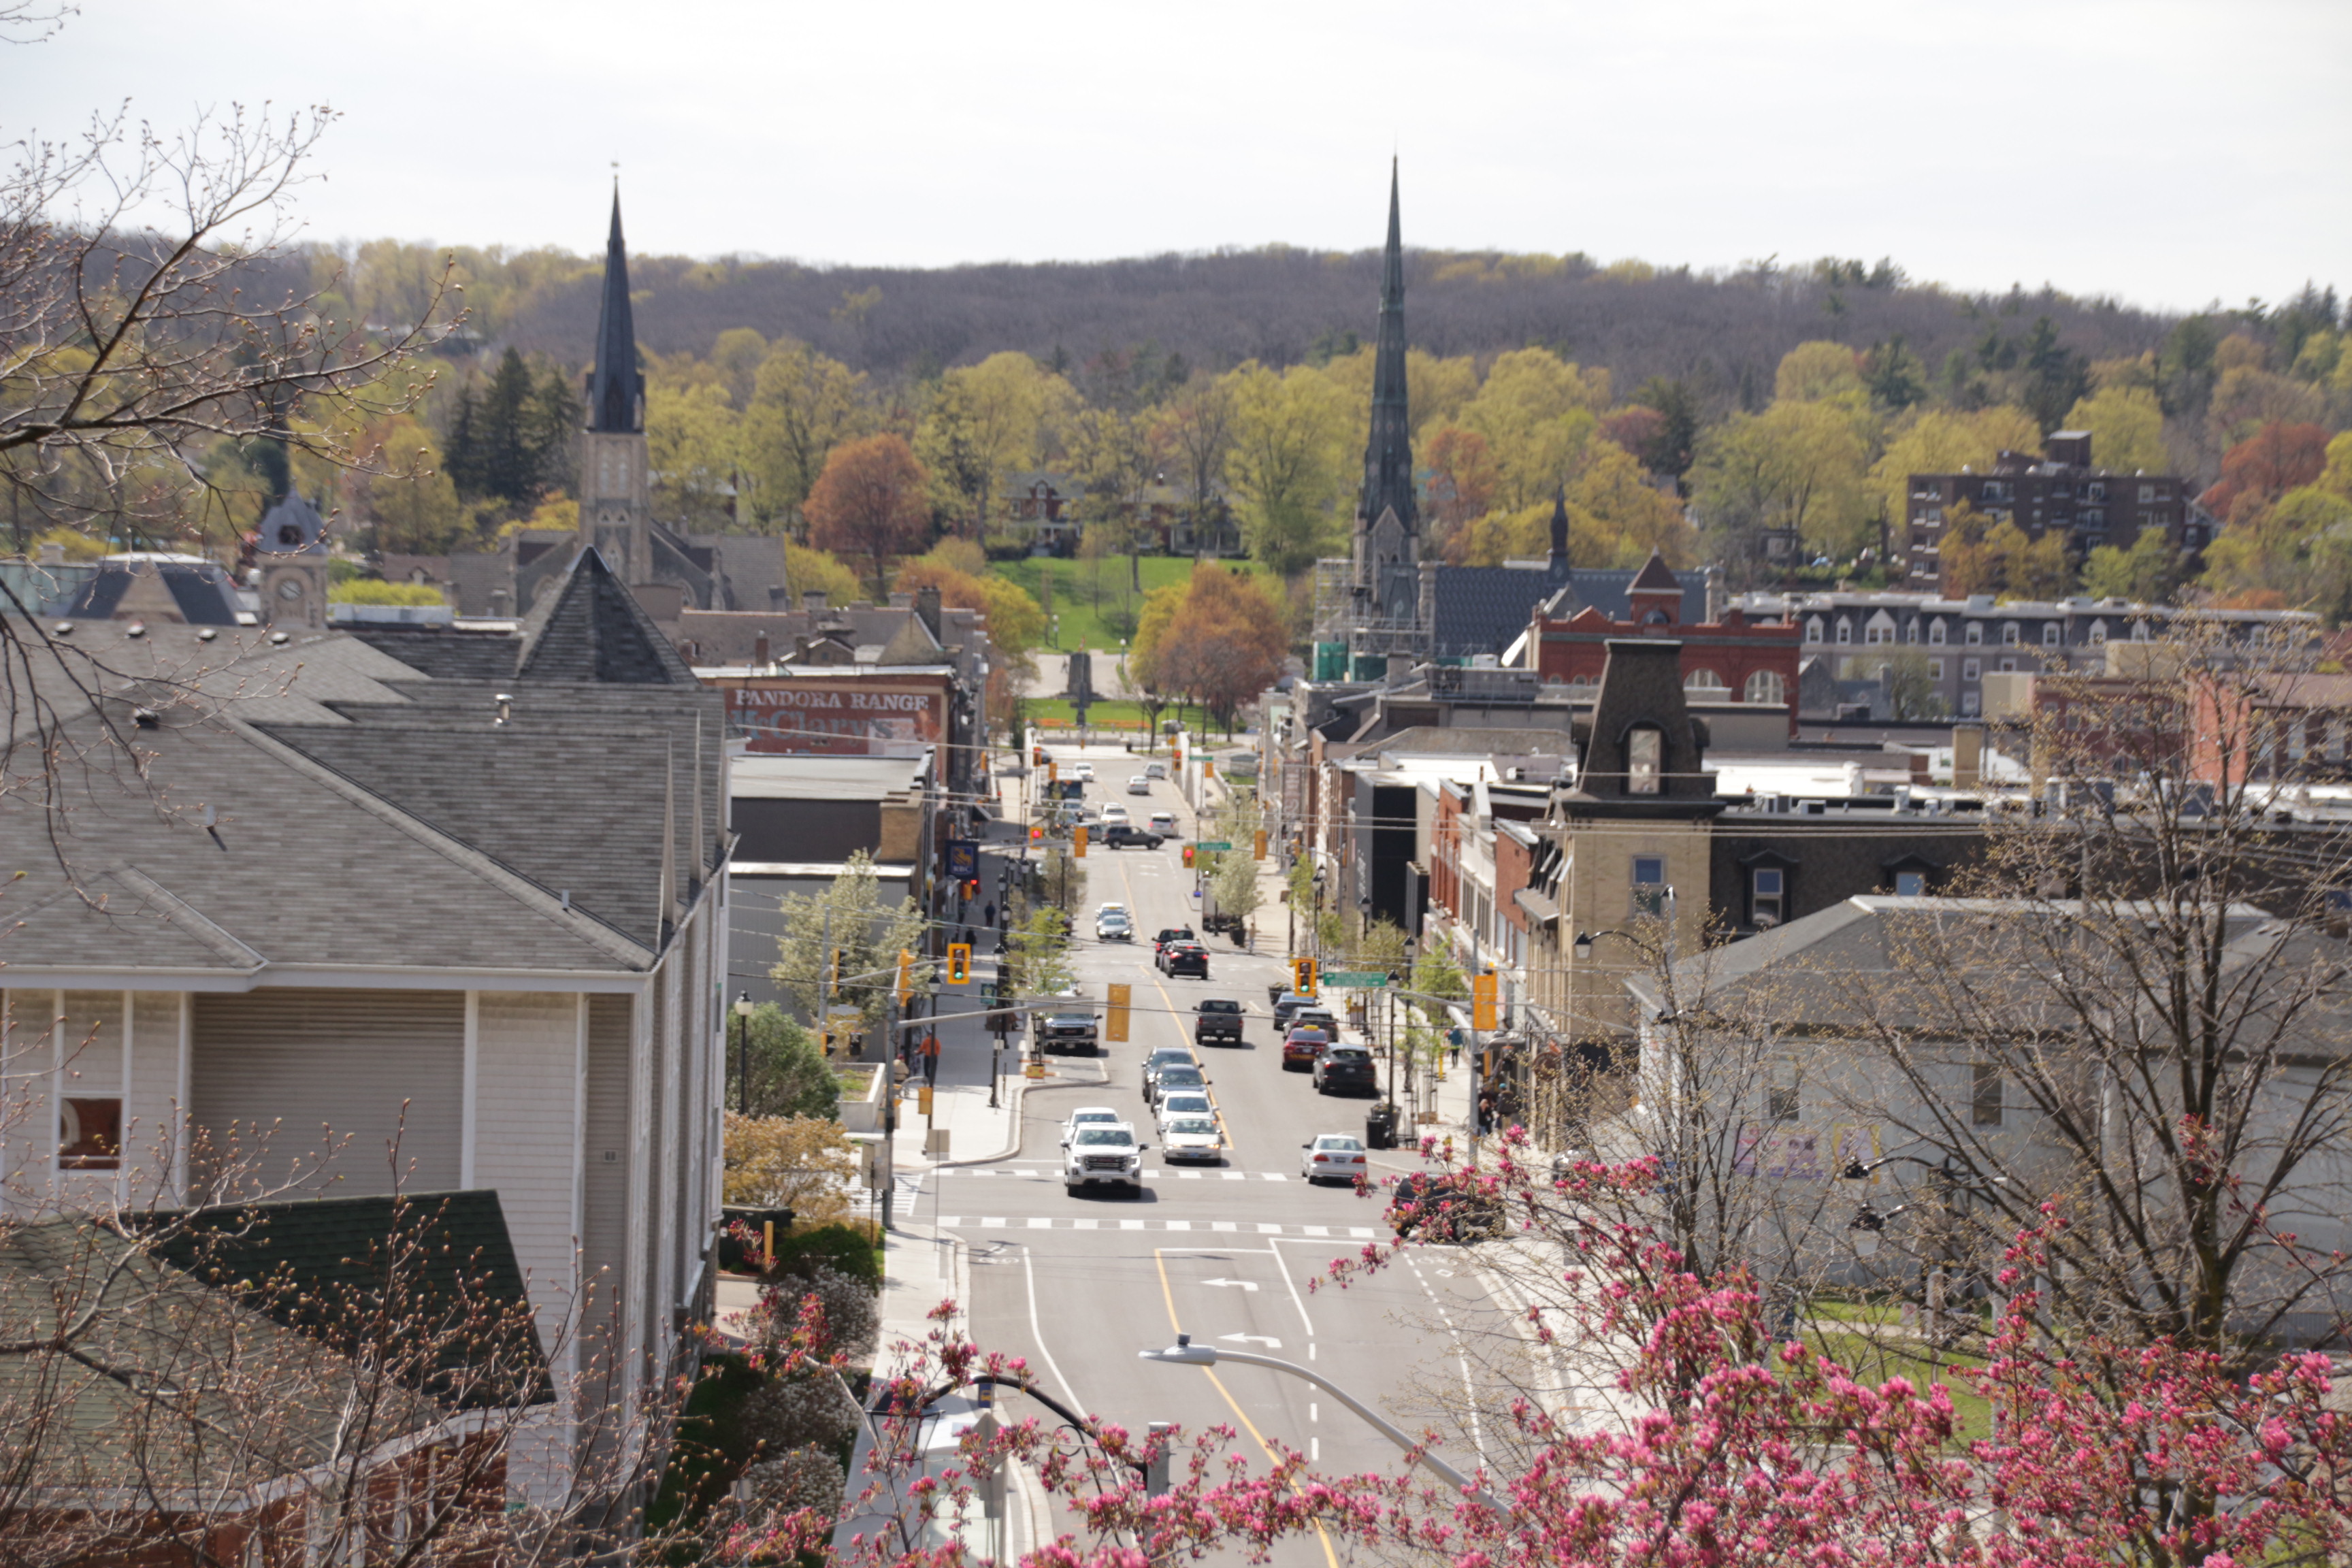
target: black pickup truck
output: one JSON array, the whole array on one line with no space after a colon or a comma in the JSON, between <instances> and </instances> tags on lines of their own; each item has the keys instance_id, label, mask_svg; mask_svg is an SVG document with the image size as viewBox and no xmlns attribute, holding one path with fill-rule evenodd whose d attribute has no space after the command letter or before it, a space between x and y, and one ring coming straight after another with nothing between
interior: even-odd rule
<instances>
[{"instance_id":1,"label":"black pickup truck","mask_svg":"<svg viewBox=\"0 0 2352 1568\"><path fill-rule=\"evenodd\" d=\"M1242 1005L1237 1001L1210 997L1202 1001L1197 1008L1194 1036L1196 1045L1204 1046L1213 1043L1237 1045L1243 1043L1244 1016Z\"/></svg>"}]
</instances>

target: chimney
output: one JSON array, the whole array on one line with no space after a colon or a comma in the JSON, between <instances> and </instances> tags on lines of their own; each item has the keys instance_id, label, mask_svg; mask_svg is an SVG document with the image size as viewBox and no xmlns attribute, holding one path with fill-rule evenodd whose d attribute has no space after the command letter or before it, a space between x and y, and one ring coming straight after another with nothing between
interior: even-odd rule
<instances>
[{"instance_id":1,"label":"chimney","mask_svg":"<svg viewBox=\"0 0 2352 1568\"><path fill-rule=\"evenodd\" d=\"M935 584L920 588L915 595L915 608L935 641L943 642L940 591Z\"/></svg>"},{"instance_id":2,"label":"chimney","mask_svg":"<svg viewBox=\"0 0 2352 1568\"><path fill-rule=\"evenodd\" d=\"M754 667L763 668L771 664L771 643L768 632L763 629L755 633L751 662Z\"/></svg>"},{"instance_id":3,"label":"chimney","mask_svg":"<svg viewBox=\"0 0 2352 1568\"><path fill-rule=\"evenodd\" d=\"M1953 786L1957 789L1975 789L1980 787L1984 729L1981 724L1959 724L1953 728L1954 767Z\"/></svg>"},{"instance_id":4,"label":"chimney","mask_svg":"<svg viewBox=\"0 0 2352 1568\"><path fill-rule=\"evenodd\" d=\"M827 609L827 595L823 590L805 590L801 595L803 613L813 615L821 615Z\"/></svg>"}]
</instances>

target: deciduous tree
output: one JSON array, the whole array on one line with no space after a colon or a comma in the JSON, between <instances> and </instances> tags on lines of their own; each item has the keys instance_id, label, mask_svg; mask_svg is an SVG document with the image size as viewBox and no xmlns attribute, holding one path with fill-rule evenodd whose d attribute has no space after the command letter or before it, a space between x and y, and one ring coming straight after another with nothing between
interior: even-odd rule
<instances>
[{"instance_id":1,"label":"deciduous tree","mask_svg":"<svg viewBox=\"0 0 2352 1568\"><path fill-rule=\"evenodd\" d=\"M752 521L770 529L793 524L823 470L826 458L836 446L871 432L877 422L864 376L801 342L787 339L775 342L757 367L750 404L744 408L740 437L746 494Z\"/></svg>"},{"instance_id":2,"label":"deciduous tree","mask_svg":"<svg viewBox=\"0 0 2352 1568\"><path fill-rule=\"evenodd\" d=\"M870 565L870 578L877 599L883 593L887 561L915 552L929 536L928 477L901 436L884 433L845 443L833 449L806 503L812 543L836 553L863 557Z\"/></svg>"},{"instance_id":3,"label":"deciduous tree","mask_svg":"<svg viewBox=\"0 0 2352 1568\"><path fill-rule=\"evenodd\" d=\"M1309 565L1339 531L1346 482L1352 470L1346 455L1349 439L1362 433L1349 425L1346 395L1321 373L1302 365L1279 374L1251 361L1223 378L1232 400L1234 438L1225 468L1237 492L1244 538L1255 560L1284 576Z\"/></svg>"}]
</instances>

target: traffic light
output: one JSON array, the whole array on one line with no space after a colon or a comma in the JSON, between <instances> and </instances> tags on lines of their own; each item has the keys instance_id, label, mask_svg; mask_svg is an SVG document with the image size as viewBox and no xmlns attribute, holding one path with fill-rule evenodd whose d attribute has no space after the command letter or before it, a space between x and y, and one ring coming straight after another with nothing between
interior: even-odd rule
<instances>
[{"instance_id":1,"label":"traffic light","mask_svg":"<svg viewBox=\"0 0 2352 1568\"><path fill-rule=\"evenodd\" d=\"M1191 844L1187 844L1182 847L1181 853L1182 865L1186 868L1193 867L1195 860L1195 847Z\"/></svg>"},{"instance_id":2,"label":"traffic light","mask_svg":"<svg viewBox=\"0 0 2352 1568\"><path fill-rule=\"evenodd\" d=\"M1498 1027L1497 987L1498 980L1496 974L1490 973L1473 975L1473 1027L1479 1030L1493 1030Z\"/></svg>"},{"instance_id":3,"label":"traffic light","mask_svg":"<svg viewBox=\"0 0 2352 1568\"><path fill-rule=\"evenodd\" d=\"M1045 836L1045 827L1041 825L1033 825L1029 831L1029 836L1032 842L1043 841Z\"/></svg>"},{"instance_id":4,"label":"traffic light","mask_svg":"<svg viewBox=\"0 0 2352 1568\"><path fill-rule=\"evenodd\" d=\"M897 991L898 1004L902 1009L908 1005L912 997L914 983L913 978L914 957L910 951L901 950L898 959Z\"/></svg>"},{"instance_id":5,"label":"traffic light","mask_svg":"<svg viewBox=\"0 0 2352 1568\"><path fill-rule=\"evenodd\" d=\"M972 948L971 944L960 942L948 945L948 984L961 985L970 982Z\"/></svg>"},{"instance_id":6,"label":"traffic light","mask_svg":"<svg viewBox=\"0 0 2352 1568\"><path fill-rule=\"evenodd\" d=\"M1265 858L1267 844L1267 831L1259 827L1255 834L1254 859L1262 861Z\"/></svg>"},{"instance_id":7,"label":"traffic light","mask_svg":"<svg viewBox=\"0 0 2352 1568\"><path fill-rule=\"evenodd\" d=\"M1318 977L1317 961L1310 956L1292 959L1293 992L1298 994L1312 997L1316 995Z\"/></svg>"},{"instance_id":8,"label":"traffic light","mask_svg":"<svg viewBox=\"0 0 2352 1568\"><path fill-rule=\"evenodd\" d=\"M1058 762L1049 762L1045 764L1047 771L1047 782L1052 783L1058 782Z\"/></svg>"},{"instance_id":9,"label":"traffic light","mask_svg":"<svg viewBox=\"0 0 2352 1568\"><path fill-rule=\"evenodd\" d=\"M842 950L836 946L829 951L827 994L838 993L841 976Z\"/></svg>"},{"instance_id":10,"label":"traffic light","mask_svg":"<svg viewBox=\"0 0 2352 1568\"><path fill-rule=\"evenodd\" d=\"M1081 822L1075 827L1073 842L1073 858L1085 858L1088 842L1088 826Z\"/></svg>"}]
</instances>

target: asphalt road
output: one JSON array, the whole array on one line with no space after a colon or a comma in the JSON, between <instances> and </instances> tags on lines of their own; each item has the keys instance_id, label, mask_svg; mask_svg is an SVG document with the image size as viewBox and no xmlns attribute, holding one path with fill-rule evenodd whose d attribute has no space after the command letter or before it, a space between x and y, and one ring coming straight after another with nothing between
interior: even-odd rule
<instances>
[{"instance_id":1,"label":"asphalt road","mask_svg":"<svg viewBox=\"0 0 2352 1568\"><path fill-rule=\"evenodd\" d=\"M995 1164L933 1172L908 1217L953 1230L971 1247L971 1330L981 1344L1025 1355L1048 1385L1077 1408L1138 1431L1152 1420L1232 1427L1252 1451L1272 1443L1304 1450L1327 1476L1399 1468L1398 1451L1385 1438L1303 1380L1231 1364L1210 1371L1141 1363L1136 1353L1188 1332L1197 1341L1305 1362L1411 1431L1422 1429L1427 1398L1464 1385L1454 1332L1492 1331L1496 1318L1461 1255L1443 1247L1414 1249L1406 1263L1345 1289L1308 1289L1329 1265L1387 1236L1381 1197L1302 1180L1299 1145L1319 1131L1361 1133L1369 1100L1318 1096L1306 1073L1282 1070L1265 987L1284 975L1278 906L1259 910L1263 953L1243 953L1226 937L1209 939L1211 979L1161 977L1151 961L1150 932L1192 922L1192 878L1173 841L1160 850L1089 851L1086 896L1076 907L1075 967L1083 994L1098 1002L1111 981L1132 986L1131 1039L1096 1058L1050 1057L1055 1076L1027 1085L1020 1153ZM1203 995L1236 998L1247 1006L1244 1045L1199 1049L1228 1139L1222 1167L1167 1167L1139 1087L1139 1065L1157 1047L1190 1043L1192 1009ZM1059 1178L1059 1125L1078 1106L1118 1108L1151 1146L1141 1195L1066 1194ZM1124 793L1140 763L1114 748L1051 752L1064 764L1083 754L1098 773L1087 800L1125 804L1139 822L1154 810L1174 810L1187 838L1195 837L1191 812L1164 783L1148 798ZM1095 942L1093 913L1105 900L1126 904L1141 938L1133 944ZM1297 1542L1276 1557L1286 1564L1337 1562L1320 1542ZM1407 1151L1371 1156L1391 1175L1413 1167ZM1477 1456L1449 1448L1449 1458L1466 1470Z\"/></svg>"}]
</instances>

